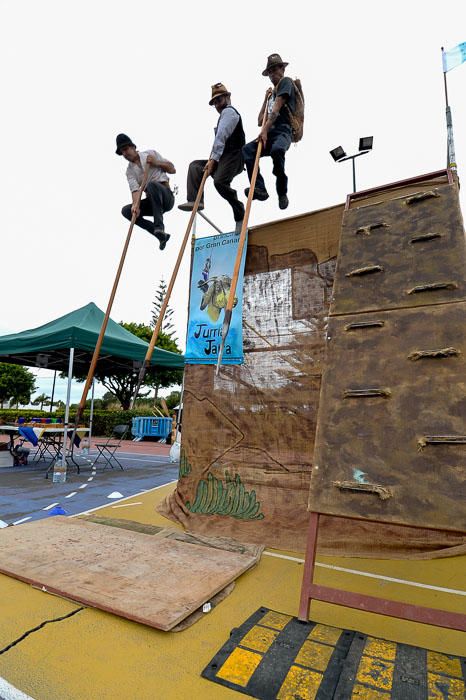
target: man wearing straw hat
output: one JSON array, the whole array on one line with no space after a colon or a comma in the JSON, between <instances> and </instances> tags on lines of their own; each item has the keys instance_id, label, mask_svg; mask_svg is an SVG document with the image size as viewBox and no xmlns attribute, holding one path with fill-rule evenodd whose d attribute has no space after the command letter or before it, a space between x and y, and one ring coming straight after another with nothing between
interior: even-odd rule
<instances>
[{"instance_id":1,"label":"man wearing straw hat","mask_svg":"<svg viewBox=\"0 0 466 700\"><path fill-rule=\"evenodd\" d=\"M283 61L278 53L268 56L266 68L262 72L262 76L268 76L274 87L267 90L257 123L262 127L257 139L245 145L243 149L244 160L250 181L252 176L257 149L258 141L262 141L263 147L261 156L271 156L273 163L273 173L276 177L276 186L279 208L286 209L289 203L287 193L288 178L285 173L285 154L292 142L292 132L290 120L290 112L294 112L296 108L296 100L295 89L292 79L283 76L288 63ZM254 191L253 199L264 201L269 197L262 175L258 172ZM267 110L267 121L262 125L265 110ZM249 187L244 194L249 195Z\"/></svg>"},{"instance_id":2,"label":"man wearing straw hat","mask_svg":"<svg viewBox=\"0 0 466 700\"><path fill-rule=\"evenodd\" d=\"M232 207L235 223L235 231L240 233L242 221L244 217L244 205L238 200L237 193L231 186L232 179L243 171L243 163L242 148L246 142L240 114L231 104L230 98L231 94L222 83L216 83L212 88L212 95L208 105L214 106L220 115L215 132L215 137L209 160L197 160L190 163L187 178L187 202L178 206L180 210L187 211L192 211L194 203L204 172L213 177L215 187L219 193ZM199 204L199 209L204 209L203 196Z\"/></svg>"},{"instance_id":3,"label":"man wearing straw hat","mask_svg":"<svg viewBox=\"0 0 466 700\"><path fill-rule=\"evenodd\" d=\"M121 155L128 161L126 174L133 200L132 204L125 205L122 209L122 215L129 220L136 214L135 223L156 237L159 241L159 248L163 251L170 237L164 230L163 214L174 207L174 196L170 188L168 175L176 172L174 165L165 159L155 150L138 151L136 146L126 134L118 134L116 138L116 154ZM145 188L146 198L141 200L139 205L137 204L138 192L143 179L146 163L150 166L147 184ZM147 216L152 216L155 222L147 221Z\"/></svg>"}]
</instances>

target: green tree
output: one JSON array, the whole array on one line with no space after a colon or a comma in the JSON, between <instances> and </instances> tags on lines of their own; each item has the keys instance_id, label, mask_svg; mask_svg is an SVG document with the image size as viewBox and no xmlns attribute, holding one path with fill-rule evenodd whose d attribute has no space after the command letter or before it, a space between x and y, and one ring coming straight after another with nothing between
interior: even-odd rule
<instances>
[{"instance_id":1,"label":"green tree","mask_svg":"<svg viewBox=\"0 0 466 700\"><path fill-rule=\"evenodd\" d=\"M162 278L156 291L155 298L153 302L152 317L151 326L155 327L159 317L163 302L165 298L167 290L167 286L163 278ZM172 308L168 305L167 305L162 324L161 331L170 338L173 338L177 343L177 338L175 337L175 327L172 321L174 312Z\"/></svg>"},{"instance_id":2,"label":"green tree","mask_svg":"<svg viewBox=\"0 0 466 700\"><path fill-rule=\"evenodd\" d=\"M145 386L154 388L154 403L158 398L158 393L161 388L167 388L175 384L181 383L183 374L183 370L166 368L148 369L145 379ZM135 335L149 343L151 339L153 330L150 326L130 322L125 323L120 324ZM161 330L155 347L178 354L182 354L176 340ZM137 376L134 385L135 389L137 382Z\"/></svg>"},{"instance_id":3,"label":"green tree","mask_svg":"<svg viewBox=\"0 0 466 700\"><path fill-rule=\"evenodd\" d=\"M179 391L172 391L165 399L167 405L170 410L174 408L179 405L181 397L181 392Z\"/></svg>"},{"instance_id":4,"label":"green tree","mask_svg":"<svg viewBox=\"0 0 466 700\"><path fill-rule=\"evenodd\" d=\"M113 394L109 391L108 391L103 395L102 400L102 408L105 410L110 410L115 407L119 408L118 407L118 402L116 399L114 394Z\"/></svg>"},{"instance_id":5,"label":"green tree","mask_svg":"<svg viewBox=\"0 0 466 700\"><path fill-rule=\"evenodd\" d=\"M94 410L110 410L113 408L119 409L120 407L114 395L109 390L100 398L94 398ZM85 405L85 409L90 410L92 402L92 398L87 398ZM77 409L79 404L72 404L73 409Z\"/></svg>"},{"instance_id":6,"label":"green tree","mask_svg":"<svg viewBox=\"0 0 466 700\"><path fill-rule=\"evenodd\" d=\"M120 403L123 410L128 410L138 382L138 370L136 369L132 372L125 369L113 369L111 376L97 366L95 376L105 387ZM155 389L156 396L159 388L166 388L181 382L183 370L159 367L149 369L145 374L144 386L149 390L144 393L140 391L139 398L147 397L151 388ZM137 324L132 322L126 323L120 323L124 328L149 343L152 335L152 328L143 324ZM176 353L181 355L181 351L175 340L160 332L156 347ZM83 371L84 373L75 375L79 381L84 381L88 371Z\"/></svg>"},{"instance_id":7,"label":"green tree","mask_svg":"<svg viewBox=\"0 0 466 700\"><path fill-rule=\"evenodd\" d=\"M5 402L9 402L12 404L26 404L30 402L31 396L36 388L35 377L30 371L19 365L4 363L0 363L0 408L3 408Z\"/></svg>"},{"instance_id":8,"label":"green tree","mask_svg":"<svg viewBox=\"0 0 466 700\"><path fill-rule=\"evenodd\" d=\"M36 405L34 406L40 405L40 410L42 411L44 405L49 406L51 397L46 395L47 394L42 393L34 398L32 402L32 405Z\"/></svg>"}]
</instances>

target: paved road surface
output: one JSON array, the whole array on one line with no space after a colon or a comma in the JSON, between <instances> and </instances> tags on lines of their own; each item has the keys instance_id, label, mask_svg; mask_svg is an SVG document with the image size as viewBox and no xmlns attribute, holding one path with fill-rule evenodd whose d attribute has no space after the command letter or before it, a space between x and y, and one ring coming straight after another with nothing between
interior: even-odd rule
<instances>
[{"instance_id":1,"label":"paved road surface","mask_svg":"<svg viewBox=\"0 0 466 700\"><path fill-rule=\"evenodd\" d=\"M66 482L61 484L53 483L51 473L48 480L44 478L45 466L31 464L25 467L5 467L0 470L0 520L10 524L27 517L27 522L51 516L52 504L57 504L70 515L112 503L108 497L113 491L128 497L174 480L178 477L178 464L170 464L168 456L162 455L146 454L139 452L118 452L119 458L124 467L124 471L118 468L104 470L99 464L94 475L91 466L79 458L81 471L78 475L75 467L69 467ZM91 460L95 452L91 451L89 456Z\"/></svg>"}]
</instances>

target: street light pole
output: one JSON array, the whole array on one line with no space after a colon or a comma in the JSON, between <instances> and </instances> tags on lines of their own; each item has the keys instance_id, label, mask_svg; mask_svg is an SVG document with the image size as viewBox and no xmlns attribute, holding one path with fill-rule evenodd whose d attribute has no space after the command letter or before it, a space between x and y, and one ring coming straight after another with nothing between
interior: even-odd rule
<instances>
[{"instance_id":1,"label":"street light pole","mask_svg":"<svg viewBox=\"0 0 466 700\"><path fill-rule=\"evenodd\" d=\"M359 152L352 155L347 155L341 146L338 147L329 152L335 162L340 163L348 160L352 161L353 190L353 192L356 192L356 182L355 159L370 152L372 148L373 137L364 137L360 139L359 146Z\"/></svg>"},{"instance_id":2,"label":"street light pole","mask_svg":"<svg viewBox=\"0 0 466 700\"><path fill-rule=\"evenodd\" d=\"M365 150L350 156L343 157L336 162L343 162L349 160L353 161L352 162L352 166L353 184L353 193L356 192L356 178L355 163L355 159L359 156L361 156L370 152L369 150Z\"/></svg>"}]
</instances>

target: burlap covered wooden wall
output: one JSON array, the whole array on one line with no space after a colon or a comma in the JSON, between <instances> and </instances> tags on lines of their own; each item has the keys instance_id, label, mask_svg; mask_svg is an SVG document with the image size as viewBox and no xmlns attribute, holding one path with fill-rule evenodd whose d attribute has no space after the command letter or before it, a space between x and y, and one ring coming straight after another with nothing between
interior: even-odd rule
<instances>
[{"instance_id":1,"label":"burlap covered wooden wall","mask_svg":"<svg viewBox=\"0 0 466 700\"><path fill-rule=\"evenodd\" d=\"M243 366L223 367L217 378L213 366L186 366L180 477L176 489L160 508L162 513L194 532L213 535L223 535L283 549L304 551L309 515L307 511L321 379L325 361L325 336L343 213L342 205L258 227L250 231L245 272L243 321L245 360ZM321 552L380 556L423 557L448 555L463 550L464 538L454 533L435 532L388 524L377 525L343 518L329 519L324 516L321 521L319 544Z\"/></svg>"},{"instance_id":2,"label":"burlap covered wooden wall","mask_svg":"<svg viewBox=\"0 0 466 700\"><path fill-rule=\"evenodd\" d=\"M307 519L307 502L324 353L325 333L343 210L338 206L254 229L249 235L244 284L243 324L245 361L242 366L224 367L216 378L214 366L186 366L180 477L176 491L164 505L164 512L196 532L224 534L248 541L295 549L303 545Z\"/></svg>"},{"instance_id":3,"label":"burlap covered wooden wall","mask_svg":"<svg viewBox=\"0 0 466 700\"><path fill-rule=\"evenodd\" d=\"M324 373L309 504L318 512L418 526L466 532L466 252L464 231L456 182L448 182L446 172L441 182L415 182L412 192L391 191L391 198L383 201L377 196L345 211L328 335L327 369Z\"/></svg>"}]
</instances>

